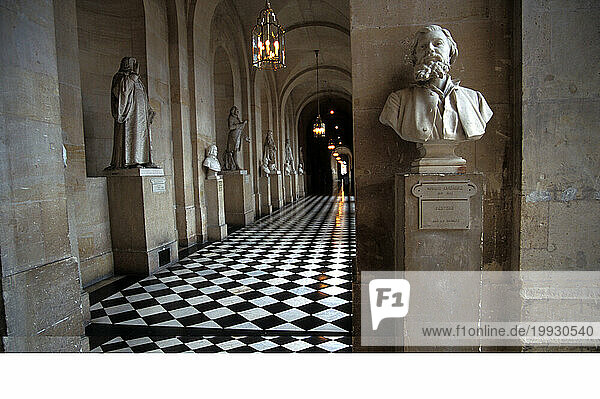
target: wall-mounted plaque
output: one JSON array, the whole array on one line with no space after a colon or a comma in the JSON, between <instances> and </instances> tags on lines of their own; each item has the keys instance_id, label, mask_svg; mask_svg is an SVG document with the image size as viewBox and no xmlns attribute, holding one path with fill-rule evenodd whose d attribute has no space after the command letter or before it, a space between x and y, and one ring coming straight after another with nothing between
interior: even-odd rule
<instances>
[{"instance_id":1,"label":"wall-mounted plaque","mask_svg":"<svg viewBox=\"0 0 600 399\"><path fill-rule=\"evenodd\" d=\"M152 192L155 193L162 193L166 192L166 178L152 178L151 180L152 188Z\"/></svg>"},{"instance_id":2,"label":"wall-mounted plaque","mask_svg":"<svg viewBox=\"0 0 600 399\"><path fill-rule=\"evenodd\" d=\"M419 200L419 229L438 229L442 230L465 229L470 229L470 197L474 195L477 191L477 187L469 181L430 182L420 182L412 187L412 192Z\"/></svg>"}]
</instances>

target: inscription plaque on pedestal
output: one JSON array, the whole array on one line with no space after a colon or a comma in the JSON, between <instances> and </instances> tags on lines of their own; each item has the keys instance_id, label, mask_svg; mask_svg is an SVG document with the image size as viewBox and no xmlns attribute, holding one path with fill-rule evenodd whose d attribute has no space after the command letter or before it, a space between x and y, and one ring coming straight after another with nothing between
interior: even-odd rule
<instances>
[{"instance_id":1,"label":"inscription plaque on pedestal","mask_svg":"<svg viewBox=\"0 0 600 399\"><path fill-rule=\"evenodd\" d=\"M411 191L419 200L419 229L457 230L460 229L470 229L470 197L474 195L477 191L477 187L468 180L464 181L432 182L420 182L413 186Z\"/></svg>"}]
</instances>

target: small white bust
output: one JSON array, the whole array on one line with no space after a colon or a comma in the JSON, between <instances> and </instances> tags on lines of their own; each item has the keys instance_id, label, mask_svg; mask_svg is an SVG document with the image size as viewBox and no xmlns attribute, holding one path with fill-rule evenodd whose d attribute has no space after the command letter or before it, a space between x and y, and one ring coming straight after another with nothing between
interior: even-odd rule
<instances>
[{"instance_id":1,"label":"small white bust","mask_svg":"<svg viewBox=\"0 0 600 399\"><path fill-rule=\"evenodd\" d=\"M218 150L216 145L212 144L207 148L206 153L206 157L204 161L203 160L203 165L208 169L207 178L216 178L216 174L221 171L221 166L217 156L218 154Z\"/></svg>"}]
</instances>

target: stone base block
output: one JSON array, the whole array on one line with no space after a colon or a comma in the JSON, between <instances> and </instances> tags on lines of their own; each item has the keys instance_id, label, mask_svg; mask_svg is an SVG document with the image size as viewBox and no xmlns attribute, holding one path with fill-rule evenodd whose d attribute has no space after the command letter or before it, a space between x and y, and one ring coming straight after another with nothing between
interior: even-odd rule
<instances>
[{"instance_id":1,"label":"stone base block","mask_svg":"<svg viewBox=\"0 0 600 399\"><path fill-rule=\"evenodd\" d=\"M299 197L302 198L306 196L305 185L305 175L303 174L299 175L298 176L298 189Z\"/></svg>"},{"instance_id":2,"label":"stone base block","mask_svg":"<svg viewBox=\"0 0 600 399\"><path fill-rule=\"evenodd\" d=\"M271 205L274 210L283 207L284 203L283 186L283 177L279 171L275 174L271 174L270 177L271 201Z\"/></svg>"},{"instance_id":3,"label":"stone base block","mask_svg":"<svg viewBox=\"0 0 600 399\"><path fill-rule=\"evenodd\" d=\"M245 226L251 224L254 220L255 216L254 199L252 191L252 185L247 170L238 170L236 171L226 171L222 172L224 184L225 213L226 223L232 226Z\"/></svg>"},{"instance_id":4,"label":"stone base block","mask_svg":"<svg viewBox=\"0 0 600 399\"><path fill-rule=\"evenodd\" d=\"M216 226L209 226L207 227L207 231L208 237L210 241L220 241L224 239L228 234L228 229L226 224L222 224L224 225Z\"/></svg>"},{"instance_id":5,"label":"stone base block","mask_svg":"<svg viewBox=\"0 0 600 399\"><path fill-rule=\"evenodd\" d=\"M296 174L295 174L291 176L292 178L292 193L294 201L296 201L300 198L299 191L299 176Z\"/></svg>"},{"instance_id":6,"label":"stone base block","mask_svg":"<svg viewBox=\"0 0 600 399\"><path fill-rule=\"evenodd\" d=\"M147 275L151 274L159 268L176 262L178 258L177 236L174 212L171 176L165 176L161 169L128 169L108 172L107 182L114 264L115 274L140 274Z\"/></svg>"},{"instance_id":7,"label":"stone base block","mask_svg":"<svg viewBox=\"0 0 600 399\"><path fill-rule=\"evenodd\" d=\"M226 222L225 211L224 184L223 178L220 176L215 176L217 177L205 180L205 192L207 208L207 232L209 241L219 241L225 238L228 234Z\"/></svg>"},{"instance_id":8,"label":"stone base block","mask_svg":"<svg viewBox=\"0 0 600 399\"><path fill-rule=\"evenodd\" d=\"M260 199L261 197L260 206L260 215L263 216L272 214L271 195L271 182L270 184L271 176L260 176L259 181Z\"/></svg>"},{"instance_id":9,"label":"stone base block","mask_svg":"<svg viewBox=\"0 0 600 399\"><path fill-rule=\"evenodd\" d=\"M285 187L284 185L285 203L287 204L291 203L294 201L293 188L293 176L291 175L285 175L284 180Z\"/></svg>"},{"instance_id":10,"label":"stone base block","mask_svg":"<svg viewBox=\"0 0 600 399\"><path fill-rule=\"evenodd\" d=\"M480 174L398 174L396 178L396 269L401 270L476 271L482 268L483 248L482 234L483 228L483 210L484 176Z\"/></svg>"}]
</instances>

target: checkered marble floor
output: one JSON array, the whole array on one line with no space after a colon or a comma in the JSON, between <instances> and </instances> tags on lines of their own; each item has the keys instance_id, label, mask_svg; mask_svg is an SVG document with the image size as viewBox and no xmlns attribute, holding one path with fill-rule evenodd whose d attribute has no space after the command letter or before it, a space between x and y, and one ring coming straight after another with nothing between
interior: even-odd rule
<instances>
[{"instance_id":1,"label":"checkered marble floor","mask_svg":"<svg viewBox=\"0 0 600 399\"><path fill-rule=\"evenodd\" d=\"M205 347L217 350L224 337L236 341L239 348L254 348L251 341L257 337L268 341L267 336L285 335L285 349L305 347L320 336L328 342L337 340L323 337L335 335L348 336L351 328L351 260L355 254L354 202L352 197L308 197L232 234L223 241L213 243L182 260L178 264L135 283L96 303L91 306L92 327L103 326L105 335L107 326L113 326L119 349L131 348L118 332L126 331L148 332L145 338L178 335L214 343ZM287 342L294 333L306 337ZM93 349L98 350L110 344L103 344ZM244 334L247 342L241 337L231 337Z\"/></svg>"},{"instance_id":2,"label":"checkered marble floor","mask_svg":"<svg viewBox=\"0 0 600 399\"><path fill-rule=\"evenodd\" d=\"M351 352L351 336L334 336L330 337L314 336L303 337L293 336L243 336L239 337L221 336L193 337L188 336L168 337L141 337L128 339L118 336L94 348L91 352L130 353L212 353L219 352L242 353L262 352L269 353L289 353L293 352L312 353Z\"/></svg>"}]
</instances>

